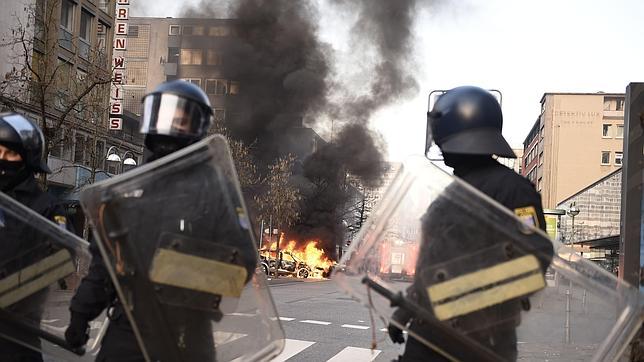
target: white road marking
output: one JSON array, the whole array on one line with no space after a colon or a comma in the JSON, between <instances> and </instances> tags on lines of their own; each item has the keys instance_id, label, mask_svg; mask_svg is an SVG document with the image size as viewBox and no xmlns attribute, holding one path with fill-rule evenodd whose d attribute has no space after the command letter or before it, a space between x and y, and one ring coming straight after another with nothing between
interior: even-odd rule
<instances>
[{"instance_id":1,"label":"white road marking","mask_svg":"<svg viewBox=\"0 0 644 362\"><path fill-rule=\"evenodd\" d=\"M245 334L235 333L229 332L217 331L213 333L215 344L216 345L222 345L236 340L243 337L248 336Z\"/></svg>"},{"instance_id":2,"label":"white road marking","mask_svg":"<svg viewBox=\"0 0 644 362\"><path fill-rule=\"evenodd\" d=\"M383 328L379 330L382 332L388 332L388 329L387 328Z\"/></svg>"},{"instance_id":3,"label":"white road marking","mask_svg":"<svg viewBox=\"0 0 644 362\"><path fill-rule=\"evenodd\" d=\"M243 313L238 313L234 312L236 313L229 313L225 315L228 316L236 316L251 317L255 317L256 315L257 314Z\"/></svg>"},{"instance_id":4,"label":"white road marking","mask_svg":"<svg viewBox=\"0 0 644 362\"><path fill-rule=\"evenodd\" d=\"M282 362L287 360L292 357L311 346L316 342L289 339L286 339L284 348L282 352L277 356L270 362Z\"/></svg>"},{"instance_id":5,"label":"white road marking","mask_svg":"<svg viewBox=\"0 0 644 362\"><path fill-rule=\"evenodd\" d=\"M369 329L369 326L360 325L344 324L340 327L355 329L359 329L364 330Z\"/></svg>"},{"instance_id":6,"label":"white road marking","mask_svg":"<svg viewBox=\"0 0 644 362\"><path fill-rule=\"evenodd\" d=\"M279 317L279 320L284 321L291 321L295 320L295 318L281 317Z\"/></svg>"},{"instance_id":7,"label":"white road marking","mask_svg":"<svg viewBox=\"0 0 644 362\"><path fill-rule=\"evenodd\" d=\"M323 321L309 320L303 320L299 322L304 323L320 325L329 325L332 323Z\"/></svg>"},{"instance_id":8,"label":"white road marking","mask_svg":"<svg viewBox=\"0 0 644 362\"><path fill-rule=\"evenodd\" d=\"M372 350L363 348L351 347L347 347L326 362L346 362L363 361L365 362L374 360L380 353L380 350Z\"/></svg>"}]
</instances>

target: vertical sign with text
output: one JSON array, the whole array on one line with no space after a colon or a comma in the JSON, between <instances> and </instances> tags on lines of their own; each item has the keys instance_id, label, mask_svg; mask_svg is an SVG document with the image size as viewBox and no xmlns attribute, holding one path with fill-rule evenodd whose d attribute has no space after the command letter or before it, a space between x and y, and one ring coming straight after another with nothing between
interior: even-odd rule
<instances>
[{"instance_id":1,"label":"vertical sign with text","mask_svg":"<svg viewBox=\"0 0 644 362\"><path fill-rule=\"evenodd\" d=\"M128 25L130 0L117 0L116 5L115 24L112 65L112 79L110 95L110 114L108 126L108 130L122 130L123 119L123 90L125 66L125 54L127 46L127 33Z\"/></svg>"}]
</instances>

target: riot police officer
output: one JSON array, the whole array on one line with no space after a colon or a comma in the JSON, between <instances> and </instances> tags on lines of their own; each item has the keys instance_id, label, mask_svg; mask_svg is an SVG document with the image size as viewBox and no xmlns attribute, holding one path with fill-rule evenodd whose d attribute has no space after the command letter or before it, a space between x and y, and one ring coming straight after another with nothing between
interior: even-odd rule
<instances>
[{"instance_id":1,"label":"riot police officer","mask_svg":"<svg viewBox=\"0 0 644 362\"><path fill-rule=\"evenodd\" d=\"M144 98L144 107L141 131L145 136L145 161L152 161L170 154L204 138L212 122L212 110L207 95L197 86L185 81L177 80L162 84ZM84 278L70 306L71 322L66 332L66 339L72 346L80 346L85 344L88 338L88 323L107 309L111 323L102 342L102 346L96 361L140 361L144 359L131 326L116 295L114 288L97 246L93 242L90 246L93 258L88 275Z\"/></svg>"},{"instance_id":2,"label":"riot police officer","mask_svg":"<svg viewBox=\"0 0 644 362\"><path fill-rule=\"evenodd\" d=\"M43 147L45 141L42 133L38 126L23 116L15 113L1 113L0 118L0 190L19 202L60 226L69 229L64 210L55 198L40 188L34 174L51 172L46 163ZM9 216L4 214L0 208L0 238L2 245L0 252L0 259L4 265L11 265L19 270L35 260L18 260L11 262L12 258L23 254L28 250L38 248L36 244L44 242L41 237L37 237L30 234L23 224L9 220ZM0 338L0 353L2 360L13 361L43 361L40 353ZM37 304L42 303L45 296L44 292L38 292L7 308L8 312L19 314L24 313L39 314ZM0 272L3 276L12 271L3 268ZM32 319L40 319L40 315L33 315ZM39 343L37 337L33 337L35 344Z\"/></svg>"},{"instance_id":3,"label":"riot police officer","mask_svg":"<svg viewBox=\"0 0 644 362\"><path fill-rule=\"evenodd\" d=\"M477 87L466 86L452 89L441 95L428 115L428 128L434 141L442 152L445 164L453 168L455 175L512 211L527 224L545 230L545 223L540 196L529 181L495 160L493 156L517 158L501 133L503 120L500 105L492 94ZM466 240L484 245L493 245L495 236L482 225L453 225L464 219L462 210L454 211L447 201L440 199L429 208L422 221L423 239L417 267L451 259L460 253L468 245L454 245ZM467 335L507 360L515 360L517 355L515 330L520 310L514 310L517 304L507 303L496 308L504 308L504 314L515 316L511 320ZM409 337L401 361L444 360L443 357L412 337ZM422 320L415 320L408 311L399 308L392 317L401 325L409 324L411 330L431 340L431 333L438 333L427 329ZM471 327L477 329L476 323L484 324L483 320L494 320L493 312L484 312L458 319L459 328ZM396 343L404 343L402 331L391 323L388 329L391 339ZM413 285L408 291L409 298L422 304L422 293ZM553 252L551 245L539 245L546 255ZM544 273L549 261L547 257L540 262ZM524 309L529 308L529 301L525 297L521 303ZM440 237L447 234L452 232L451 237Z\"/></svg>"}]
</instances>

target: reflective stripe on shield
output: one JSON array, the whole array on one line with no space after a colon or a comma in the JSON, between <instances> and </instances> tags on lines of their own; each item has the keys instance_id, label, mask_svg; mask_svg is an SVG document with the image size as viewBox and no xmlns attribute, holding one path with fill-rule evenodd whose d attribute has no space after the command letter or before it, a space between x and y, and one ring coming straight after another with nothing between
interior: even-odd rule
<instances>
[{"instance_id":1,"label":"reflective stripe on shield","mask_svg":"<svg viewBox=\"0 0 644 362\"><path fill-rule=\"evenodd\" d=\"M153 282L193 290L230 297L240 297L247 277L246 269L238 265L231 264L165 249L159 249L155 255L150 272L150 278Z\"/></svg>"},{"instance_id":2,"label":"reflective stripe on shield","mask_svg":"<svg viewBox=\"0 0 644 362\"><path fill-rule=\"evenodd\" d=\"M74 272L75 268L71 258L70 254L65 248L56 253L41 260L0 280L0 308L5 308L39 291L48 287L57 281L64 278Z\"/></svg>"},{"instance_id":3,"label":"reflective stripe on shield","mask_svg":"<svg viewBox=\"0 0 644 362\"><path fill-rule=\"evenodd\" d=\"M466 314L535 292L545 287L545 282L537 258L532 255L527 255L522 257L474 272L457 277L445 282L428 287L427 291L436 316L440 320L445 320Z\"/></svg>"}]
</instances>

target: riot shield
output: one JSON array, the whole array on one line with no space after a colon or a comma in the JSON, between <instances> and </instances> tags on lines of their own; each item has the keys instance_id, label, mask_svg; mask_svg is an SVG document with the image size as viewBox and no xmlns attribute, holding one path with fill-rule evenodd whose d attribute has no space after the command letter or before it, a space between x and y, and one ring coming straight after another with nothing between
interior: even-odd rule
<instances>
[{"instance_id":1,"label":"riot shield","mask_svg":"<svg viewBox=\"0 0 644 362\"><path fill-rule=\"evenodd\" d=\"M535 360L563 361L574 360L617 360L642 322L642 311L637 290L574 251L572 247L549 239L545 233L500 205L468 184L446 173L423 157L405 163L336 269L334 280L345 290L379 315L385 326L390 324L408 332L406 350L421 351L430 360L432 352L437 360Z\"/></svg>"},{"instance_id":2,"label":"riot shield","mask_svg":"<svg viewBox=\"0 0 644 362\"><path fill-rule=\"evenodd\" d=\"M179 151L114 178L95 184L83 191L81 201L84 210L90 216L96 240L145 358L150 361L195 361L266 360L278 354L284 346L284 335L263 273L257 269L258 255L228 145L222 136L216 135Z\"/></svg>"},{"instance_id":3,"label":"riot shield","mask_svg":"<svg viewBox=\"0 0 644 362\"><path fill-rule=\"evenodd\" d=\"M45 355L60 360L76 359L86 351L82 348L76 349L69 346L64 339L64 333L69 323L70 313L68 309L72 298L83 276L87 273L90 257L86 242L16 201L0 191L0 240L2 244L0 255L0 355L37 354ZM91 323L90 338L87 345L89 350L94 350L97 345L106 317Z\"/></svg>"}]
</instances>

